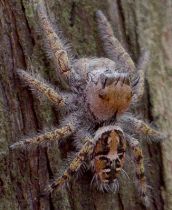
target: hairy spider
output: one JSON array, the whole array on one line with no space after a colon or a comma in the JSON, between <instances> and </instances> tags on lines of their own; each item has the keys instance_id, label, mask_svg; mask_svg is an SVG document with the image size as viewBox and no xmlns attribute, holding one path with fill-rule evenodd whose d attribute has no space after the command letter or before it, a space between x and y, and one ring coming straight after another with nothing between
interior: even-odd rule
<instances>
[{"instance_id":1,"label":"hairy spider","mask_svg":"<svg viewBox=\"0 0 172 210\"><path fill-rule=\"evenodd\" d=\"M125 155L127 146L131 147L135 168L137 187L141 196L147 204L148 197L142 150L139 142L136 138L142 135L154 140L160 140L164 138L163 135L150 127L144 122L133 117L126 112L138 102L142 97L144 90L144 72L147 67L148 53L143 53L136 67L130 56L115 37L108 21L101 11L97 11L96 15L100 36L103 42L105 51L110 59L106 58L84 58L73 60L69 58L67 51L64 45L48 20L46 13L40 4L37 9L39 22L51 60L55 67L61 84L64 87L60 94L52 87L48 84L23 70L16 70L20 79L33 89L43 94L57 107L63 118L59 128L53 130L22 141L17 142L10 146L12 150L22 146L37 144L44 142L58 141L73 136L78 152L73 160L62 176L54 180L45 190L48 193L68 182L73 178L77 176L78 172L83 168L91 169L93 176L92 183L97 189L106 191L111 190L116 191L118 188L118 178L125 162Z\"/></svg>"}]
</instances>

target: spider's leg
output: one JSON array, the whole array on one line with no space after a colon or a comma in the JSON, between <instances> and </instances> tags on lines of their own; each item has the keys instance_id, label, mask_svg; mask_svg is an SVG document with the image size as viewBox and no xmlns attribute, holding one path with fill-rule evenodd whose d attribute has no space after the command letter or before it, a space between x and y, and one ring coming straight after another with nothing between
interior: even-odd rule
<instances>
[{"instance_id":1,"label":"spider's leg","mask_svg":"<svg viewBox=\"0 0 172 210\"><path fill-rule=\"evenodd\" d=\"M69 124L61 128L58 128L52 131L46 132L43 134L38 135L34 137L25 139L26 140L20 141L15 143L10 146L10 149L15 149L17 148L26 147L30 145L43 143L43 142L47 143L46 142L58 141L65 138L69 136L74 132L74 128L73 126Z\"/></svg>"},{"instance_id":2,"label":"spider's leg","mask_svg":"<svg viewBox=\"0 0 172 210\"><path fill-rule=\"evenodd\" d=\"M138 102L142 97L144 92L145 78L145 72L148 66L149 62L149 53L148 51L144 51L141 55L138 62L137 69L136 76L132 82L132 85L134 94L132 99L132 103L134 104Z\"/></svg>"},{"instance_id":3,"label":"spider's leg","mask_svg":"<svg viewBox=\"0 0 172 210\"><path fill-rule=\"evenodd\" d=\"M42 5L38 4L37 9L38 20L44 36L45 42L49 52L50 55L51 53L51 60L54 66L55 67L60 80L64 86L66 79L67 81L70 76L71 72L71 67L69 58L67 52L64 47L58 35L57 35L48 19L46 12Z\"/></svg>"},{"instance_id":4,"label":"spider's leg","mask_svg":"<svg viewBox=\"0 0 172 210\"><path fill-rule=\"evenodd\" d=\"M82 165L85 165L86 163L93 151L94 145L91 141L87 141L83 146L82 148L78 153L74 159L66 170L62 176L56 179L46 187L43 193L43 195L46 195L52 192L53 192L53 190L62 186L65 184L67 184L70 180L76 176L77 176L78 171L81 169Z\"/></svg>"},{"instance_id":5,"label":"spider's leg","mask_svg":"<svg viewBox=\"0 0 172 210\"><path fill-rule=\"evenodd\" d=\"M139 120L133 117L129 116L125 116L120 119L121 126L125 129L123 130L128 130L137 134L140 134L145 137L149 140L155 141L159 141L165 139L167 136L164 134L160 132L159 132L152 128L147 124L141 120Z\"/></svg>"},{"instance_id":6,"label":"spider's leg","mask_svg":"<svg viewBox=\"0 0 172 210\"><path fill-rule=\"evenodd\" d=\"M114 35L112 28L110 24L107 19L102 12L102 11L98 10L96 14L99 32L101 38L103 42L105 51L107 55L111 60L115 61L116 65L119 65L119 68L121 68L124 70L131 72L135 69L135 67L134 63L129 55L118 40ZM117 67L118 69L118 66Z\"/></svg>"},{"instance_id":7,"label":"spider's leg","mask_svg":"<svg viewBox=\"0 0 172 210\"><path fill-rule=\"evenodd\" d=\"M138 140L128 135L127 136L127 143L128 143L132 150L134 161L136 168L136 185L140 194L140 195L144 202L146 206L148 206L150 201L149 198L148 191L148 187L145 175L144 162L142 148L141 150L140 144Z\"/></svg>"},{"instance_id":8,"label":"spider's leg","mask_svg":"<svg viewBox=\"0 0 172 210\"><path fill-rule=\"evenodd\" d=\"M16 71L18 75L21 79L23 81L32 88L37 91L41 93L47 97L52 103L59 107L60 106L64 106L64 99L49 85L44 82L41 81L32 76L25 71L20 69Z\"/></svg>"}]
</instances>

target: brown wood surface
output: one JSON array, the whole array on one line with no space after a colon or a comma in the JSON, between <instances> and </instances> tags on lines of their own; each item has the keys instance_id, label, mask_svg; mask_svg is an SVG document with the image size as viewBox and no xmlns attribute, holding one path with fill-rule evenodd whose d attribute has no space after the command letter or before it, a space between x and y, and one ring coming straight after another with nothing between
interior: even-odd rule
<instances>
[{"instance_id":1,"label":"brown wood surface","mask_svg":"<svg viewBox=\"0 0 172 210\"><path fill-rule=\"evenodd\" d=\"M70 190L63 189L46 198L40 198L39 194L50 178L58 176L65 167L65 154L59 151L57 145L48 147L38 146L29 151L18 150L13 152L9 151L9 145L28 135L39 132L45 128L49 128L58 124L58 111L49 103L34 96L28 88L23 86L15 75L16 68L34 69L53 84L57 85L57 80L55 72L45 54L37 27L37 21L34 6L38 0L0 0L0 7L0 210L86 210L146 210L142 204L133 183L133 171L132 164L126 164L126 171L130 177L129 181L125 176L121 177L121 183L119 193L101 193L90 189L91 174L87 174L79 181L71 184ZM129 0L59 0L46 0L45 5L50 19L55 27L58 22L66 37L75 49L72 53L77 56L104 56L100 41L97 32L94 12L98 9L102 9L111 21L116 35L136 62L142 49L149 49L151 53L151 62L147 74L145 94L141 104L139 104L136 113L141 117L157 126L166 133L172 134L171 118L172 114L172 0L147 0L143 1ZM148 182L152 188L151 193L152 205L146 209L156 210L172 210L172 140L170 136L162 145L142 143L144 150L146 171Z\"/></svg>"}]
</instances>

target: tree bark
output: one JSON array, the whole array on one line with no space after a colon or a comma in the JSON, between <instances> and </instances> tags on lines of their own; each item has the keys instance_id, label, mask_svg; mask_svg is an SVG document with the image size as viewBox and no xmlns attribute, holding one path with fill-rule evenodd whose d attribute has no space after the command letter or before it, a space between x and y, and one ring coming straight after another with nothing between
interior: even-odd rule
<instances>
[{"instance_id":1,"label":"tree bark","mask_svg":"<svg viewBox=\"0 0 172 210\"><path fill-rule=\"evenodd\" d=\"M45 55L37 28L37 21L34 7L37 0L0 0L0 41L1 45L0 52L0 210L38 210L42 209L49 210L95 210L125 210L145 210L146 208L141 202L133 183L133 168L126 165L125 170L132 179L121 177L121 181L119 193L101 193L90 189L91 174L87 173L82 179L70 184L70 189L62 189L53 193L53 195L45 198L40 197L40 192L51 177L57 177L64 168L66 160L66 153L68 145L61 150L56 146L43 147L39 146L28 151L24 150L10 151L8 146L25 136L38 132L46 128L58 125L58 113L51 104L35 97L27 87L23 87L20 81L15 76L16 68L28 69L32 68L56 86L58 82L54 71ZM151 62L147 73L145 94L142 103L138 105L137 113L149 122L153 122L160 130L171 135L164 143L142 143L144 152L146 172L148 182L152 188L151 193L152 205L146 209L157 210L172 210L172 158L171 154L172 144L172 126L170 122L172 114L172 0L147 0L143 1L127 0L106 0L102 1L96 0L48 0L44 2L49 17L54 26L58 25L63 30L64 36L72 43L74 56L105 56L98 37L94 15L97 9L102 9L108 17L113 26L115 34L132 56L133 60L137 60L142 49L149 49L151 53Z\"/></svg>"}]
</instances>

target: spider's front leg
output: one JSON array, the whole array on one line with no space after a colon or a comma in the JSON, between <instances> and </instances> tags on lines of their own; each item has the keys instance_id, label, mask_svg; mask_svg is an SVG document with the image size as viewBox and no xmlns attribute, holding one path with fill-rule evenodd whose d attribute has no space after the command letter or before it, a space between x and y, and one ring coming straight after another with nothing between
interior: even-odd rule
<instances>
[{"instance_id":1,"label":"spider's front leg","mask_svg":"<svg viewBox=\"0 0 172 210\"><path fill-rule=\"evenodd\" d=\"M132 150L133 157L136 168L135 170L136 176L136 187L137 187L140 194L141 198L146 206L149 206L150 199L148 193L149 193L148 188L148 187L145 175L144 161L142 149L138 140L128 135L127 136L127 143L128 143Z\"/></svg>"},{"instance_id":2,"label":"spider's front leg","mask_svg":"<svg viewBox=\"0 0 172 210\"><path fill-rule=\"evenodd\" d=\"M90 154L91 155L93 151L94 145L92 142L93 141L87 141L83 146L69 166L65 171L62 176L56 179L51 183L47 186L42 194L42 195L46 195L52 192L57 188L57 189L61 187L65 184L66 184L71 180L76 177L80 170L81 170L82 166L86 167L87 163L87 162L90 158Z\"/></svg>"}]
</instances>

